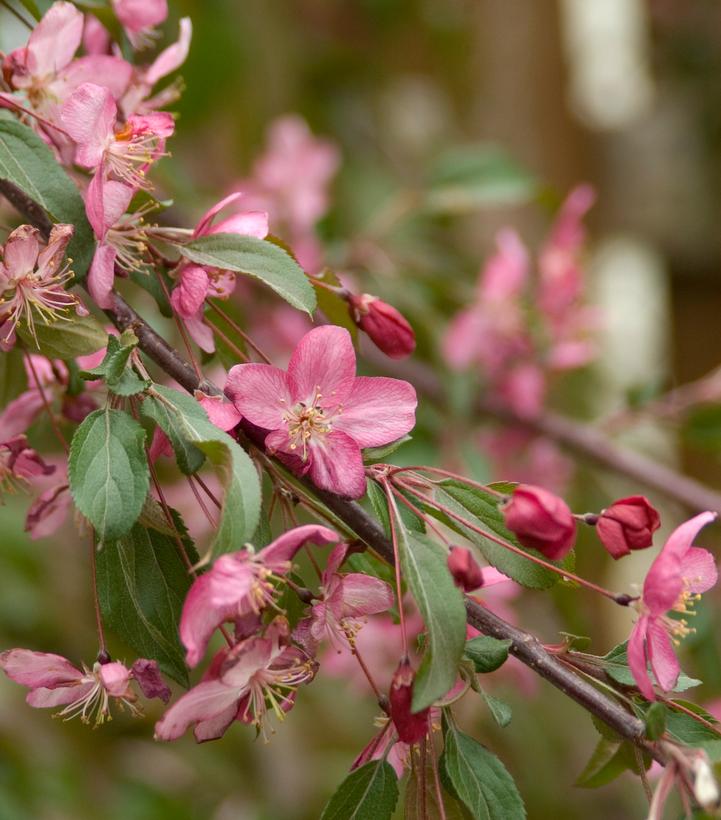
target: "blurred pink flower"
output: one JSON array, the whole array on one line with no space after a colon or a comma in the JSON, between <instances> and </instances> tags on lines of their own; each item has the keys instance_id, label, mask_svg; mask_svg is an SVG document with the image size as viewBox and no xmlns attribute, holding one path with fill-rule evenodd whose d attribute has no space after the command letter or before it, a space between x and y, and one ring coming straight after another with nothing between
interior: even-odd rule
<instances>
[{"instance_id":1,"label":"blurred pink flower","mask_svg":"<svg viewBox=\"0 0 721 820\"><path fill-rule=\"evenodd\" d=\"M703 512L681 525L671 534L647 573L641 598L637 605L641 617L634 626L628 644L628 660L630 669L641 693L650 701L656 698L647 666L650 665L657 683L663 691L671 691L675 686L681 670L674 649L673 642L691 632L685 619L676 619L669 616L670 612L687 613L701 594L714 586L719 576L712 553L691 544L702 527L716 519L714 512Z\"/></svg>"},{"instance_id":2,"label":"blurred pink flower","mask_svg":"<svg viewBox=\"0 0 721 820\"><path fill-rule=\"evenodd\" d=\"M0 442L0 494L5 489L12 489L18 482L26 483L37 477L52 474L55 470L54 466L46 464L36 451L28 446L27 438L23 435L17 435Z\"/></svg>"},{"instance_id":3,"label":"blurred pink flower","mask_svg":"<svg viewBox=\"0 0 721 820\"><path fill-rule=\"evenodd\" d=\"M167 0L112 0L113 11L125 30L133 47L139 50L152 44L156 36L154 28L166 20L168 13Z\"/></svg>"},{"instance_id":4,"label":"blurred pink flower","mask_svg":"<svg viewBox=\"0 0 721 820\"><path fill-rule=\"evenodd\" d=\"M413 387L405 381L381 377L355 377L356 359L350 335L345 329L335 326L323 326L310 331L301 341L292 355L287 372L265 364L243 364L234 366L229 372L226 393L232 399L241 415L251 423L268 431L265 444L269 451L279 453L291 468L302 474L308 473L318 487L347 497L358 498L364 494L366 485L361 449L389 443L409 432L415 424L416 393Z\"/></svg>"}]
</instances>

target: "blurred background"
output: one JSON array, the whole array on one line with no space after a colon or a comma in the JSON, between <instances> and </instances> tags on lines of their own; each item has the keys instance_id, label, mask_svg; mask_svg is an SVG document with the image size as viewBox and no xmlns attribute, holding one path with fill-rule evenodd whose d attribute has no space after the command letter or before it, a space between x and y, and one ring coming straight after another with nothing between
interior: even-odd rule
<instances>
[{"instance_id":1,"label":"blurred background","mask_svg":"<svg viewBox=\"0 0 721 820\"><path fill-rule=\"evenodd\" d=\"M174 40L178 17L190 15L195 26L190 55L181 72L185 84L171 156L156 171L162 193L175 201L166 219L191 227L205 208L252 176L274 120L291 112L303 118L316 136L338 147L338 172L328 174L329 197L313 227L324 263L409 314L419 337L418 357L441 370L449 401L441 405L423 401L414 440L397 454L400 462L450 465L482 479L496 476L472 409L473 378L449 372L440 353L440 338L454 312L468 301L498 228L516 226L531 250L539 247L561 200L580 181L596 188L586 268L589 298L603 312L595 363L555 385L550 403L577 417L597 420L706 373L721 362L720 206L721 76L721 7L716 0L332 0L172 0L166 38ZM25 707L21 687L0 679L0 820L138 819L299 820L314 819L373 732L374 701L354 682L322 670L268 745L239 725L220 741L197 747L190 736L169 746L152 742L152 726L161 711L152 702L143 721L122 714L96 731ZM596 792L572 787L597 739L590 719L551 687L510 671L488 685L514 707L513 722L505 729L496 728L479 699L462 704L464 725L499 755L517 781L532 818L643 817L644 792L629 773ZM22 531L28 499L17 495L0 507L0 647L26 646L89 661L95 644L84 547L71 524L51 539L32 541ZM721 476L721 414L713 404L680 426L647 421L625 425L618 439L718 487ZM549 596L526 591L513 601L516 620L552 643L560 630L594 636L593 650L601 654L626 637L631 616L568 589ZM706 705L721 695L721 666L715 628L721 595L708 595L685 646L684 669L706 683L693 696ZM579 461L566 490L575 510L599 509L612 499L644 489ZM637 554L614 566L590 536L580 541L579 571L622 590L641 580L652 555ZM234 308L282 359L284 347L279 321L263 311L273 302L263 295L250 305L243 289ZM23 43L28 32L0 7L0 46L5 52ZM435 181L464 161L471 166L468 184L440 195ZM684 511L649 493L662 512L664 535L683 519ZM475 185L473 175L480 166L483 184Z\"/></svg>"}]
</instances>

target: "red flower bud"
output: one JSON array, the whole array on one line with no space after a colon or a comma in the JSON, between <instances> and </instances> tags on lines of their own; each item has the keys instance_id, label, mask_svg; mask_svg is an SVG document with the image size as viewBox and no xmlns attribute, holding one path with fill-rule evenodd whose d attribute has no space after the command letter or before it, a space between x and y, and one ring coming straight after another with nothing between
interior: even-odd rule
<instances>
[{"instance_id":1,"label":"red flower bud","mask_svg":"<svg viewBox=\"0 0 721 820\"><path fill-rule=\"evenodd\" d=\"M411 326L405 318L397 309L374 296L368 294L348 296L350 314L354 321L371 339L381 351L391 358L399 359L409 356L414 350L416 345L414 332Z\"/></svg>"},{"instance_id":2,"label":"red flower bud","mask_svg":"<svg viewBox=\"0 0 721 820\"><path fill-rule=\"evenodd\" d=\"M392 679L389 697L391 718L395 727L400 741L409 744L419 743L426 735L429 727L429 707L417 713L411 712L414 677L414 672L408 660L402 660L397 668Z\"/></svg>"},{"instance_id":3,"label":"red flower bud","mask_svg":"<svg viewBox=\"0 0 721 820\"><path fill-rule=\"evenodd\" d=\"M482 572L469 549L458 547L451 547L448 559L448 567L452 575L457 586L466 592L470 592L475 590L482 586L483 582L483 577Z\"/></svg>"},{"instance_id":4,"label":"red flower bud","mask_svg":"<svg viewBox=\"0 0 721 820\"><path fill-rule=\"evenodd\" d=\"M539 487L532 485L519 485L514 491L512 497L503 509L506 525L524 546L535 549L552 560L562 559L572 548L575 540L576 523L567 504L559 497Z\"/></svg>"},{"instance_id":5,"label":"red flower bud","mask_svg":"<svg viewBox=\"0 0 721 820\"><path fill-rule=\"evenodd\" d=\"M631 550L643 549L652 545L653 532L660 527L660 517L656 510L644 496L631 496L614 502L611 506L601 512L596 525L598 535L604 547L615 560L629 554Z\"/></svg>"}]
</instances>

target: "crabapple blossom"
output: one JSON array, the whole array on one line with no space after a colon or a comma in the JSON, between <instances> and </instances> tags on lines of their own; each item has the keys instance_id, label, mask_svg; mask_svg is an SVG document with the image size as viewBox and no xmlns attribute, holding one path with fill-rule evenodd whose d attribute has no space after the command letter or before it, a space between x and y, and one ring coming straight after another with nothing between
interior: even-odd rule
<instances>
[{"instance_id":1,"label":"crabapple blossom","mask_svg":"<svg viewBox=\"0 0 721 820\"><path fill-rule=\"evenodd\" d=\"M288 531L257 553L247 548L237 552L224 555L217 559L209 571L198 577L193 583L185 600L179 627L181 640L187 651L186 659L190 666L195 666L200 660L215 629L224 622L238 618L250 613L258 613L273 603L277 593L276 586L290 570L292 559L300 548L307 542L330 543L340 540L335 532L319 525L306 525Z\"/></svg>"},{"instance_id":2,"label":"crabapple blossom","mask_svg":"<svg viewBox=\"0 0 721 820\"><path fill-rule=\"evenodd\" d=\"M0 653L0 666L9 678L31 689L26 699L29 705L38 708L64 707L57 715L67 719L78 717L85 723L93 722L97 726L110 718L110 698L117 700L121 709L124 705L135 715L142 714L136 705L137 696L131 688L131 680L136 679L146 697L157 697L167 702L171 693L160 677L156 662L143 659L128 669L120 662L95 663L91 669L84 666L80 670L62 656L24 649L13 649Z\"/></svg>"},{"instance_id":3,"label":"crabapple blossom","mask_svg":"<svg viewBox=\"0 0 721 820\"><path fill-rule=\"evenodd\" d=\"M156 34L153 28L164 22L168 15L168 9L167 0L112 0L113 11L125 30L134 48L141 49L152 44Z\"/></svg>"},{"instance_id":4,"label":"crabapple blossom","mask_svg":"<svg viewBox=\"0 0 721 820\"><path fill-rule=\"evenodd\" d=\"M649 700L655 700L655 695L648 669L649 663L657 684L665 693L675 688L680 672L680 667L673 645L692 631L686 619L671 617L670 613L693 614L692 607L701 595L716 584L718 577L717 568L712 554L705 549L693 546L693 541L700 530L717 518L714 512L704 512L686 522L673 531L651 566L646 576L641 597L637 604L640 616L633 628L628 645L628 664L640 691Z\"/></svg>"},{"instance_id":5,"label":"crabapple blossom","mask_svg":"<svg viewBox=\"0 0 721 820\"><path fill-rule=\"evenodd\" d=\"M290 360L287 372L265 364L243 364L234 366L229 372L226 391L245 420L267 431L265 444L269 451L276 453L296 472L308 475L319 488L352 498L361 497L365 492L365 478L361 449L390 443L408 433L414 426L417 400L414 388L408 382L384 377L355 377L356 361L351 339L347 330L333 325L313 329L300 341Z\"/></svg>"},{"instance_id":6,"label":"crabapple blossom","mask_svg":"<svg viewBox=\"0 0 721 820\"><path fill-rule=\"evenodd\" d=\"M400 359L409 356L416 347L415 334L410 324L397 309L376 297L369 294L364 294L360 296L352 294L349 298L349 308L354 321L371 339L379 349L391 358Z\"/></svg>"}]
</instances>

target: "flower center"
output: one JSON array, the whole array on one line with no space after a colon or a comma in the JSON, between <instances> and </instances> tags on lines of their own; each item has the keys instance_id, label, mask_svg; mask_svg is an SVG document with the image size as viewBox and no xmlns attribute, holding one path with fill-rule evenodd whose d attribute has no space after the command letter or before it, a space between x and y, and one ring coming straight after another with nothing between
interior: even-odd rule
<instances>
[{"instance_id":1,"label":"flower center","mask_svg":"<svg viewBox=\"0 0 721 820\"><path fill-rule=\"evenodd\" d=\"M322 440L332 429L332 418L326 415L326 410L317 404L322 397L319 386L317 386L310 405L303 402L298 403L284 414L283 418L288 426L288 434L290 441L290 450L299 450L298 454L304 462L308 457L308 443L313 440ZM334 412L334 416L341 412L341 408L337 407Z\"/></svg>"}]
</instances>

